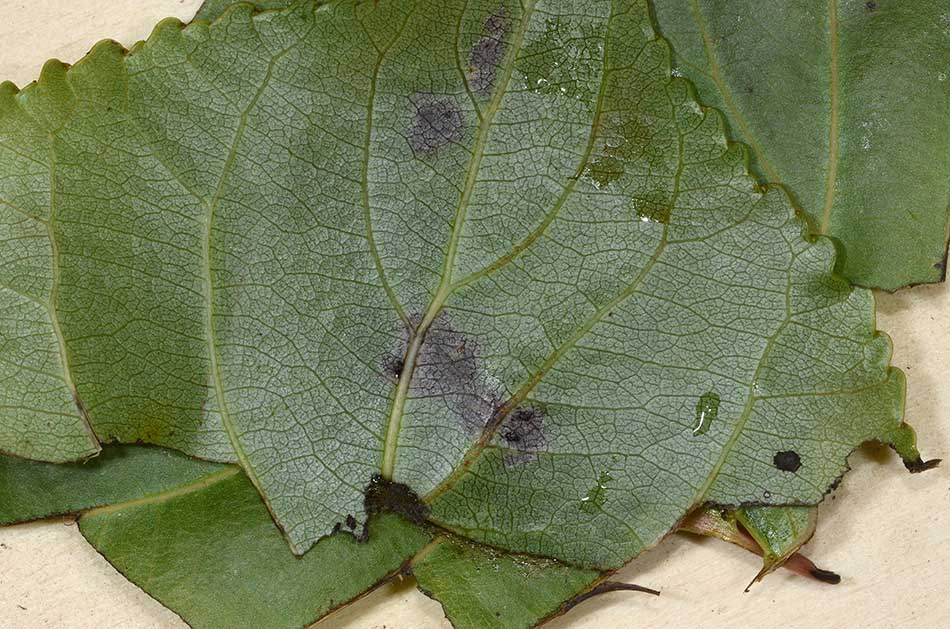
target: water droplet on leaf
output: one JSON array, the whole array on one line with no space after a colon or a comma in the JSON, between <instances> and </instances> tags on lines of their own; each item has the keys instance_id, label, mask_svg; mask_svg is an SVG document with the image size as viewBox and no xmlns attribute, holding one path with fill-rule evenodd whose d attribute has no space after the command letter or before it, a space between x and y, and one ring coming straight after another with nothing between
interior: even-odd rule
<instances>
[{"instance_id":1,"label":"water droplet on leaf","mask_svg":"<svg viewBox=\"0 0 950 629\"><path fill-rule=\"evenodd\" d=\"M606 486L613 478L608 471L601 471L596 485L587 492L586 496L581 499L581 507L584 512L593 514L600 510L606 500Z\"/></svg>"},{"instance_id":2,"label":"water droplet on leaf","mask_svg":"<svg viewBox=\"0 0 950 629\"><path fill-rule=\"evenodd\" d=\"M696 417L693 430L693 435L701 435L707 432L712 422L717 418L720 401L720 396L711 390L700 397L696 407Z\"/></svg>"}]
</instances>

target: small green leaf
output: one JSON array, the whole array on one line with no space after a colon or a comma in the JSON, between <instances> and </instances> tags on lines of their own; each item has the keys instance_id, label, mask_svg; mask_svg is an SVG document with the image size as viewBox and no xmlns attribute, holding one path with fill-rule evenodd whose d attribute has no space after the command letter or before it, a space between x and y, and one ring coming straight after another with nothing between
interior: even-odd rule
<instances>
[{"instance_id":1,"label":"small green leaf","mask_svg":"<svg viewBox=\"0 0 950 629\"><path fill-rule=\"evenodd\" d=\"M759 581L765 576L780 567L806 543L810 540L816 530L818 511L813 507L749 507L736 510L735 515L737 520L752 537L763 551L763 569L755 576L755 581Z\"/></svg>"},{"instance_id":2,"label":"small green leaf","mask_svg":"<svg viewBox=\"0 0 950 629\"><path fill-rule=\"evenodd\" d=\"M569 567L552 561L503 553L446 538L442 540L412 563L412 571L422 591L441 603L447 617L456 629L477 629L487 627L518 629L532 627L560 610L563 603L591 588L602 576L596 571Z\"/></svg>"},{"instance_id":3,"label":"small green leaf","mask_svg":"<svg viewBox=\"0 0 950 629\"><path fill-rule=\"evenodd\" d=\"M756 582L779 567L783 567L799 575L826 583L837 584L841 578L833 572L819 568L812 562L798 552L813 534L817 518L817 507L752 507L736 509L726 509L711 507L696 510L680 523L679 531L717 538L736 545L763 557L763 567L751 583Z\"/></svg>"},{"instance_id":4,"label":"small green leaf","mask_svg":"<svg viewBox=\"0 0 950 629\"><path fill-rule=\"evenodd\" d=\"M83 515L78 524L83 534L120 572L195 627L217 628L301 627L313 622L335 608L344 605L395 572L430 540L427 534L396 516L384 515L370 523L368 543L358 542L351 533L340 532L324 539L303 558L294 557L252 485L241 473L218 474L193 491L165 493L93 510Z\"/></svg>"},{"instance_id":5,"label":"small green leaf","mask_svg":"<svg viewBox=\"0 0 950 629\"><path fill-rule=\"evenodd\" d=\"M695 82L701 100L722 110L734 137L752 146L755 170L760 179L787 185L818 231L835 237L844 251L838 262L843 273L857 284L893 290L911 284L942 281L946 273L947 238L950 233L950 120L946 105L950 100L950 71L948 67L950 18L943 0L794 2L783 0L666 0L652 3L660 31L672 42L674 72Z\"/></svg>"}]
</instances>

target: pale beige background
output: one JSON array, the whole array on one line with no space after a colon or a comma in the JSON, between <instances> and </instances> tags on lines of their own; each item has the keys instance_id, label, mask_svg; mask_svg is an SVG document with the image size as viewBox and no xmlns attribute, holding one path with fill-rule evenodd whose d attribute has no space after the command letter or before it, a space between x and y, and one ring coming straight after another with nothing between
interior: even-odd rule
<instances>
[{"instance_id":1,"label":"pale beige background","mask_svg":"<svg viewBox=\"0 0 950 629\"><path fill-rule=\"evenodd\" d=\"M723 543L675 536L630 564L619 576L663 591L661 598L615 593L587 603L549 625L554 628L694 626L819 627L826 629L863 627L950 626L950 464L922 475L908 475L890 451L865 449L852 456L853 471L822 509L818 534L805 550L820 565L839 571L845 580L834 588L778 573L744 595L743 588L758 568L757 559ZM71 522L52 521L0 529L0 629L65 628L183 628L180 619L118 575L84 540ZM0 6L0 77L23 85L36 77L45 59L54 56L71 63L80 57L100 38L113 38L127 45L145 37L158 20L171 14L188 21L201 0L44 0L33 2L5 0ZM950 459L950 392L945 371L950 364L950 286L920 287L879 298L879 327L892 335L896 345L894 364L906 371L908 383L907 417L917 428L925 455ZM408 584L386 587L320 623L322 629L360 628L421 629L447 627L438 604L419 594Z\"/></svg>"}]
</instances>

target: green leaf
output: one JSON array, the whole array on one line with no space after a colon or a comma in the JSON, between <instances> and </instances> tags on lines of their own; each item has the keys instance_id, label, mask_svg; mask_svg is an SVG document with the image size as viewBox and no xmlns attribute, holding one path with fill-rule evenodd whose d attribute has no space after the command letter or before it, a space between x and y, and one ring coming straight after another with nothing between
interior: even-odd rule
<instances>
[{"instance_id":1,"label":"green leaf","mask_svg":"<svg viewBox=\"0 0 950 629\"><path fill-rule=\"evenodd\" d=\"M811 539L816 529L818 512L815 507L750 507L737 509L735 513L736 519L753 538L763 551L763 568L755 577L756 582L787 562L789 558Z\"/></svg>"},{"instance_id":2,"label":"green leaf","mask_svg":"<svg viewBox=\"0 0 950 629\"><path fill-rule=\"evenodd\" d=\"M950 93L947 64L949 15L942 0L903 2L897 0L809 2L706 0L670 0L653 3L657 22L674 49L674 72L695 82L701 100L724 111L732 134L753 148L756 175L764 181L786 183L819 232L833 236L842 245L841 272L858 284L891 290L911 284L941 281L946 273L947 238L950 233L950 119L945 112Z\"/></svg>"},{"instance_id":3,"label":"green leaf","mask_svg":"<svg viewBox=\"0 0 950 629\"><path fill-rule=\"evenodd\" d=\"M212 22L216 20L225 13L227 9L235 3L235 0L205 0L196 13L194 20ZM281 9L293 4L295 0L243 0L248 4L252 5L258 10Z\"/></svg>"},{"instance_id":4,"label":"green leaf","mask_svg":"<svg viewBox=\"0 0 950 629\"><path fill-rule=\"evenodd\" d=\"M817 507L749 507L732 510L717 508L705 508L694 511L680 524L679 531L717 538L736 545L763 557L763 568L756 576L752 583L760 580L779 567L783 567L799 575L833 585L840 582L840 576L833 572L819 568L812 562L798 552L814 533L817 517Z\"/></svg>"},{"instance_id":5,"label":"green leaf","mask_svg":"<svg viewBox=\"0 0 950 629\"><path fill-rule=\"evenodd\" d=\"M197 482L207 476L230 469L224 466L195 460L172 451L155 448L115 446L105 448L99 456L83 464L57 465L23 460L10 457L0 457L0 525L48 517L54 515L79 512L87 509L168 491Z\"/></svg>"},{"instance_id":6,"label":"green leaf","mask_svg":"<svg viewBox=\"0 0 950 629\"><path fill-rule=\"evenodd\" d=\"M240 463L297 552L325 567L341 540L327 536L344 522L355 529L387 509L498 549L554 558L581 567L612 570L659 541L701 503L775 505L818 503L858 443L874 438L896 446L907 461L919 461L912 433L903 423L903 376L889 367L890 341L874 331L872 296L831 273L835 250L828 239L808 240L783 191L762 189L747 174L745 148L727 144L721 118L696 104L687 81L670 77L669 50L643 1L551 2L340 2L318 8L309 0L269 13L238 3L212 24L166 22L128 54L106 42L71 69L50 62L37 84L0 103L0 199L18 195L22 223L51 225L37 245L60 253L44 260L61 280L52 308L66 348L59 375L72 381L100 439L160 443L200 457ZM169 571L219 574L229 546L206 561L193 540L175 541L173 533L189 523L209 527L204 544L227 543L221 505L244 477L235 475L195 493L136 504L113 525L113 507L85 517L84 528L115 564L162 600L197 617L210 592L192 597L169 577L155 580L137 559L142 535L160 510ZM256 503L252 538L266 535L264 510ZM292 610L295 623L323 608ZM21 155L40 156L25 169Z\"/></svg>"},{"instance_id":7,"label":"green leaf","mask_svg":"<svg viewBox=\"0 0 950 629\"><path fill-rule=\"evenodd\" d=\"M456 629L475 629L485 627L503 627L507 629L529 628L559 612L563 603L590 589L602 578L600 572L571 567L531 557L508 555L454 540L444 538L412 562L412 572L423 592L441 603L447 617Z\"/></svg>"},{"instance_id":8,"label":"green leaf","mask_svg":"<svg viewBox=\"0 0 950 629\"><path fill-rule=\"evenodd\" d=\"M394 515L385 515L370 523L370 541L361 544L350 534L340 532L321 541L303 558L294 557L252 485L232 467L228 473L206 477L208 482L192 491L175 491L92 510L79 519L80 530L105 558L128 578L178 614L193 627L299 627L311 623L398 572L401 566L430 541L426 532Z\"/></svg>"}]
</instances>

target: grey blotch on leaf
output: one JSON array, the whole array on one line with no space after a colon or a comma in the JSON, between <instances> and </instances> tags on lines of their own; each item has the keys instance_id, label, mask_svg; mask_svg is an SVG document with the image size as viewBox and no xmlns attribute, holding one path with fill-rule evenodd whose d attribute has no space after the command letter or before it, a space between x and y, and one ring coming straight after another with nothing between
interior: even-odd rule
<instances>
[{"instance_id":1,"label":"grey blotch on leaf","mask_svg":"<svg viewBox=\"0 0 950 629\"><path fill-rule=\"evenodd\" d=\"M543 411L539 408L532 406L519 406L506 417L501 426L499 436L511 451L504 458L505 467L512 467L525 464L536 460L539 453L545 450L549 442L549 437L547 433L549 427L545 425Z\"/></svg>"},{"instance_id":2,"label":"grey blotch on leaf","mask_svg":"<svg viewBox=\"0 0 950 629\"><path fill-rule=\"evenodd\" d=\"M407 134L408 142L414 154L419 155L424 155L433 153L447 144L458 142L462 138L464 121L462 112L452 99L435 97L431 95L420 94L409 99L414 109L412 123Z\"/></svg>"},{"instance_id":3,"label":"grey blotch on leaf","mask_svg":"<svg viewBox=\"0 0 950 629\"><path fill-rule=\"evenodd\" d=\"M470 49L468 61L469 66L467 77L471 89L475 92L481 94L487 94L494 88L497 68L505 53L506 47L505 39L509 30L509 20L507 10L501 7L485 20L483 28L485 35L477 40Z\"/></svg>"},{"instance_id":4,"label":"grey blotch on leaf","mask_svg":"<svg viewBox=\"0 0 950 629\"><path fill-rule=\"evenodd\" d=\"M459 421L465 432L471 435L479 435L492 417L502 398L500 385L483 369L479 344L476 340L453 326L448 315L444 311L430 324L416 359L409 387L410 396L437 400L444 404L448 413ZM400 377L403 367L403 361L409 339L409 330L404 330L400 344L392 353L383 357L380 362L387 376L394 379ZM417 314L409 317L413 329L418 326L422 316Z\"/></svg>"}]
</instances>

